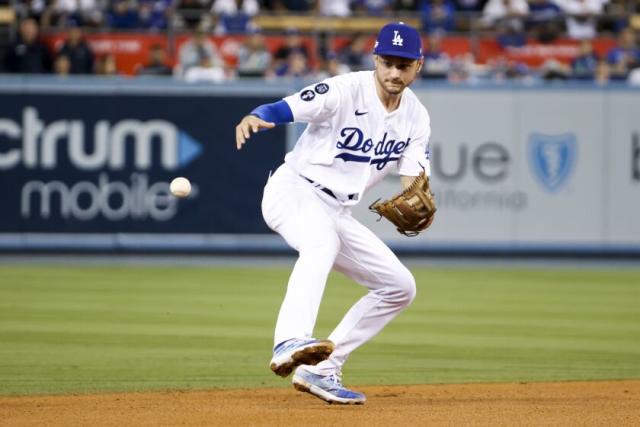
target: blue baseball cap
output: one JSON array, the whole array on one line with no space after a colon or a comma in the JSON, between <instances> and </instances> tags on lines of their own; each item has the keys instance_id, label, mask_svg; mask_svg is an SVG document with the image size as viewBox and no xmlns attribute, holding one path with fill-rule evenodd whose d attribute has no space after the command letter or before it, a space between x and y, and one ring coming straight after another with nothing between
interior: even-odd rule
<instances>
[{"instance_id":1,"label":"blue baseball cap","mask_svg":"<svg viewBox=\"0 0 640 427\"><path fill-rule=\"evenodd\" d=\"M416 29L402 22L386 24L380 31L376 40L373 53L377 55L383 55L394 56L412 59L420 59L423 57L422 50L422 43L420 34Z\"/></svg>"}]
</instances>

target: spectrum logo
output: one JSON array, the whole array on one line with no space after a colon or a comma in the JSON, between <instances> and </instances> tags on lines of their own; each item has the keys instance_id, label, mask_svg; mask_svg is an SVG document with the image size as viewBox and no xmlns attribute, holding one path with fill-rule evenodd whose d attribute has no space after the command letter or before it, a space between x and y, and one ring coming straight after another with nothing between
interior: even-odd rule
<instances>
[{"instance_id":1,"label":"spectrum logo","mask_svg":"<svg viewBox=\"0 0 640 427\"><path fill-rule=\"evenodd\" d=\"M171 171L187 166L203 153L202 145L169 121L156 119L144 121L133 119L126 119L114 122L99 120L92 127L82 120L66 119L45 123L36 108L29 106L23 108L21 122L0 117L0 172L23 168L33 171L28 182L23 182L20 195L20 214L23 219L43 219L56 218L84 222L100 218L112 221L169 221L178 214L177 200L170 195L168 181L151 181L149 173L153 167ZM78 171L75 178L65 178L54 175L57 170L67 169L70 165ZM39 177L37 171L49 172ZM117 179L109 175L117 171ZM126 178L122 171L131 171ZM192 199L198 196L195 190Z\"/></svg>"},{"instance_id":2,"label":"spectrum logo","mask_svg":"<svg viewBox=\"0 0 640 427\"><path fill-rule=\"evenodd\" d=\"M148 170L152 165L152 148L154 144L159 147L161 167L167 170L173 170L186 166L201 154L202 146L184 131L178 129L173 123L163 120L152 120L144 121L129 119L111 123L105 120L98 121L88 133L84 122L80 120L60 120L46 124L39 118L38 111L32 107L23 108L22 123L0 117L0 142L8 140L18 143L13 147L0 152L0 170L7 170L20 166L30 169L55 169L58 163L58 146L66 141L68 159L72 165L81 170L121 170L129 165L138 170ZM133 159L126 162L127 143L133 145ZM92 135L93 144L88 144L85 135Z\"/></svg>"}]
</instances>

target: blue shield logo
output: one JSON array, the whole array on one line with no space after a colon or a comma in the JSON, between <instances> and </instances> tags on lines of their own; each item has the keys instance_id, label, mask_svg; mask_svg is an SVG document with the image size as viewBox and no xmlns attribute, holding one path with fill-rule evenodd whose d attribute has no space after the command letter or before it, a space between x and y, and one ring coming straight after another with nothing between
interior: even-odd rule
<instances>
[{"instance_id":1,"label":"blue shield logo","mask_svg":"<svg viewBox=\"0 0 640 427\"><path fill-rule=\"evenodd\" d=\"M576 136L572 133L568 133L560 135L548 135L537 133L532 133L529 138L529 160L532 173L548 192L554 192L563 186L574 169L577 152L577 147Z\"/></svg>"}]
</instances>

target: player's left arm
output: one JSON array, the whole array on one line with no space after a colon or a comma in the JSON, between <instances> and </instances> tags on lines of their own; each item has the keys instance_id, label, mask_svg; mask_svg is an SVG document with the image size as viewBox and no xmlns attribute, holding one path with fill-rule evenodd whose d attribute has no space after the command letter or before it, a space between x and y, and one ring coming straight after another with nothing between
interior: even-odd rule
<instances>
[{"instance_id":1,"label":"player's left arm","mask_svg":"<svg viewBox=\"0 0 640 427\"><path fill-rule=\"evenodd\" d=\"M401 155L398 164L398 172L401 178L401 183L404 190L410 186L414 179L424 171L427 177L431 174L428 147L431 133L430 122L430 118L426 109L422 108L419 111L420 117L418 117L410 133L410 142Z\"/></svg>"},{"instance_id":2,"label":"player's left arm","mask_svg":"<svg viewBox=\"0 0 640 427\"><path fill-rule=\"evenodd\" d=\"M430 123L430 119L428 113L424 110L424 116L418 122L418 126L410 143L403 153L398 163L398 169L403 190L405 190L413 184L417 176L424 172L427 177L430 177L429 141L431 132ZM429 227L433 221L434 215L429 220L425 228ZM430 193L430 188L427 189Z\"/></svg>"}]
</instances>

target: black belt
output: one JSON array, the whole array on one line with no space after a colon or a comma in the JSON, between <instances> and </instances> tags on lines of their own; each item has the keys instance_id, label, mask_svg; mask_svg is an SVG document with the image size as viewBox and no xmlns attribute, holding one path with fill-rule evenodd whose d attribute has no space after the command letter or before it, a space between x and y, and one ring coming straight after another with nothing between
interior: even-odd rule
<instances>
[{"instance_id":1,"label":"black belt","mask_svg":"<svg viewBox=\"0 0 640 427\"><path fill-rule=\"evenodd\" d=\"M339 200L333 192L329 189L318 184L317 184L312 180L306 177L301 175L304 179L306 179L309 183L316 184L320 190L333 198L337 200ZM351 194L347 195L348 200L357 200L358 193L353 193L355 194Z\"/></svg>"}]
</instances>

